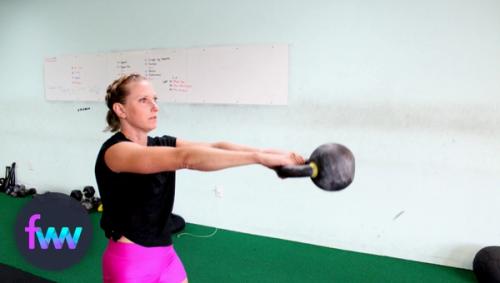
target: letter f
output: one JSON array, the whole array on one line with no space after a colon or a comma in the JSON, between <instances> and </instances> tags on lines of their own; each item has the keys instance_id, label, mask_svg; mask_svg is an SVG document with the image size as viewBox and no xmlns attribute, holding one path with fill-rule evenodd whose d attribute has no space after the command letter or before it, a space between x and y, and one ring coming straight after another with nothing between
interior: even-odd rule
<instances>
[{"instance_id":1,"label":"letter f","mask_svg":"<svg viewBox=\"0 0 500 283\"><path fill-rule=\"evenodd\" d=\"M41 218L41 215L39 214L34 214L30 217L29 222L29 223L27 227L25 227L25 233L26 231L29 235L28 234L29 249L31 250L35 249L35 233L41 228L39 227L35 227L35 222Z\"/></svg>"}]
</instances>

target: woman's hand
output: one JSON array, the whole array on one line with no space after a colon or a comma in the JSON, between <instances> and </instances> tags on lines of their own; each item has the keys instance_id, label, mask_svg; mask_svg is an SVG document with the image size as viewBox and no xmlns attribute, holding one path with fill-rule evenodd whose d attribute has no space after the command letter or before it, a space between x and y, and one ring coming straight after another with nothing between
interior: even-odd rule
<instances>
[{"instance_id":1,"label":"woman's hand","mask_svg":"<svg viewBox=\"0 0 500 283\"><path fill-rule=\"evenodd\" d=\"M259 163L271 169L282 166L291 165L301 165L305 162L303 157L295 153L291 152L273 153L268 153L262 152L258 153L258 157Z\"/></svg>"},{"instance_id":2,"label":"woman's hand","mask_svg":"<svg viewBox=\"0 0 500 283\"><path fill-rule=\"evenodd\" d=\"M290 152L287 154L297 162L295 165L303 165L305 163L305 159L300 155L294 152Z\"/></svg>"},{"instance_id":3,"label":"woman's hand","mask_svg":"<svg viewBox=\"0 0 500 283\"><path fill-rule=\"evenodd\" d=\"M301 155L294 152L285 151L273 149L266 149L261 151L264 153L273 154L288 156L292 158L297 162L299 163L296 163L300 165L305 163L305 160Z\"/></svg>"}]
</instances>

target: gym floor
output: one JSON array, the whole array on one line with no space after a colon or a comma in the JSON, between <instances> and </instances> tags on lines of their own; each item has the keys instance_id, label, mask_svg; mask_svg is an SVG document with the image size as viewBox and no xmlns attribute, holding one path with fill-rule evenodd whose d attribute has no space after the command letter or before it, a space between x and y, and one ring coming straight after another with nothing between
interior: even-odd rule
<instances>
[{"instance_id":1,"label":"gym floor","mask_svg":"<svg viewBox=\"0 0 500 283\"><path fill-rule=\"evenodd\" d=\"M379 256L370 255L251 235L219 229L212 237L194 237L183 233L198 235L212 235L216 228L190 224L188 224L185 230L173 237L176 250L184 263L190 283L231 282L288 282L403 282L477 282L472 271ZM24 260L16 248L13 229L17 212L29 199L15 199L0 193L0 262L50 280L58 282L101 282L101 256L107 241L99 227L100 213L91 214L94 231L94 239L91 247L82 261L69 269L56 272L49 272L34 267Z\"/></svg>"}]
</instances>

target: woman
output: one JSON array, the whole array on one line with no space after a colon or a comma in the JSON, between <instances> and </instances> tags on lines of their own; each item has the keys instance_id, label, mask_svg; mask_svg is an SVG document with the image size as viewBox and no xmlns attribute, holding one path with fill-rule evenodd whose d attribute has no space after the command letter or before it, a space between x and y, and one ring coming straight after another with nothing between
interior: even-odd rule
<instances>
[{"instance_id":1,"label":"woman","mask_svg":"<svg viewBox=\"0 0 500 283\"><path fill-rule=\"evenodd\" d=\"M141 75L131 74L115 80L107 89L106 102L109 109L107 114L108 130L116 133L103 144L97 158L95 169L96 178L104 209L101 220L101 226L109 240L107 247L103 255L103 281L108 282L187 282L186 272L172 245L170 230L167 224L173 206L175 187L175 171L181 169L190 169L204 171L212 171L232 167L253 164L260 164L269 168L286 165L304 164L304 159L297 154L270 150L265 151L224 142L211 144L190 142L170 136L149 137L147 133L156 128L159 108L156 102L157 96L151 84Z\"/></svg>"}]
</instances>

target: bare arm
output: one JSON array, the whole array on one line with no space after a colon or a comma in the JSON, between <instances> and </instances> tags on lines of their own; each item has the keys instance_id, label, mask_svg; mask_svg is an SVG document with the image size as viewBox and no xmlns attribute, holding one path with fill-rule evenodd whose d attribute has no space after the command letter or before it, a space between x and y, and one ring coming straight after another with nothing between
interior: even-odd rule
<instances>
[{"instance_id":1,"label":"bare arm","mask_svg":"<svg viewBox=\"0 0 500 283\"><path fill-rule=\"evenodd\" d=\"M274 154L289 154L290 152L283 151L274 149L260 149L247 146L243 145L235 144L227 142L222 141L222 142L213 143L212 146L213 147L228 150L237 151L254 152L258 152Z\"/></svg>"},{"instance_id":2,"label":"bare arm","mask_svg":"<svg viewBox=\"0 0 500 283\"><path fill-rule=\"evenodd\" d=\"M260 149L244 145L240 145L227 142L223 141L214 143L208 143L194 142L178 139L177 140L177 147L181 147L202 146L216 148L225 150L247 152L253 152L270 154L274 154L287 155L292 157L296 159L299 164L304 163L303 157L298 154L291 152L273 149Z\"/></svg>"},{"instance_id":3,"label":"bare arm","mask_svg":"<svg viewBox=\"0 0 500 283\"><path fill-rule=\"evenodd\" d=\"M255 148L247 146L234 144L227 142L206 143L204 142L194 142L185 140L177 139L176 146L179 147L186 147L201 146L221 149L226 150L234 151L253 152L262 152L262 150Z\"/></svg>"},{"instance_id":4,"label":"bare arm","mask_svg":"<svg viewBox=\"0 0 500 283\"><path fill-rule=\"evenodd\" d=\"M284 156L255 152L233 151L197 145L185 147L148 147L129 142L120 142L110 147L105 154L105 161L109 168L115 172L129 172L147 174L165 171L172 171L184 168L203 171L213 171L233 167L252 164L261 164L267 167L272 167L296 164L295 159Z\"/></svg>"}]
</instances>

